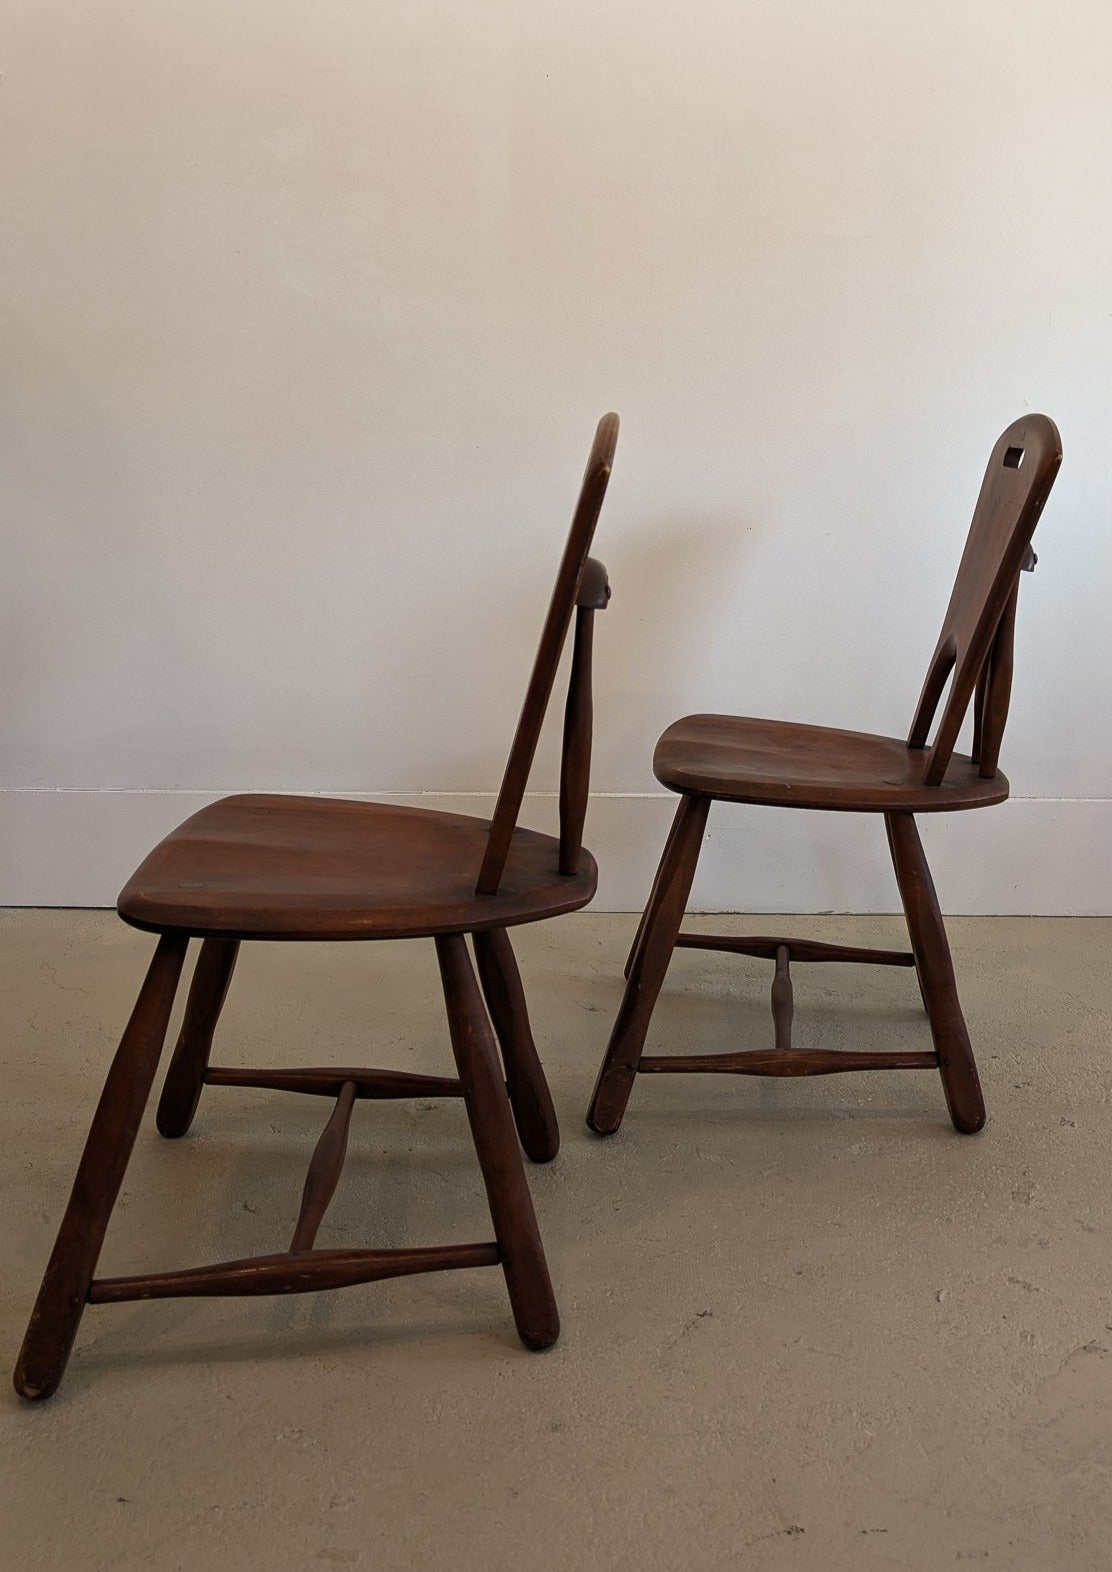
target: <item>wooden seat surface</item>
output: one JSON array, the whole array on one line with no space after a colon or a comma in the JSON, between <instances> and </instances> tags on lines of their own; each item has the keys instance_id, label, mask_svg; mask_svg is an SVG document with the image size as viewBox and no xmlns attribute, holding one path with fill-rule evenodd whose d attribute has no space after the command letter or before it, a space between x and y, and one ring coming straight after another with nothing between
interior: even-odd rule
<instances>
[{"instance_id":1,"label":"wooden seat surface","mask_svg":"<svg viewBox=\"0 0 1112 1572\"><path fill-rule=\"evenodd\" d=\"M577 909L591 900L598 879L595 861L584 849L578 873L569 877L558 873L559 841L519 827L514 830L502 881L495 895L476 895L475 882L488 843L489 820L405 806L300 796L238 795L213 803L182 823L147 856L122 891L118 903L119 916L138 928L237 938L306 939L381 939L424 936L510 926Z\"/></svg>"},{"instance_id":2,"label":"wooden seat surface","mask_svg":"<svg viewBox=\"0 0 1112 1572\"><path fill-rule=\"evenodd\" d=\"M722 715L691 715L676 722L661 735L654 754L654 772L661 783L675 792L749 803L847 811L910 812L953 811L1005 801L1009 790L1007 779L999 769L991 780L980 777L977 764L967 756L954 752L940 786L925 787L921 779L929 756L923 749L909 749L903 740L873 734L796 723Z\"/></svg>"}]
</instances>

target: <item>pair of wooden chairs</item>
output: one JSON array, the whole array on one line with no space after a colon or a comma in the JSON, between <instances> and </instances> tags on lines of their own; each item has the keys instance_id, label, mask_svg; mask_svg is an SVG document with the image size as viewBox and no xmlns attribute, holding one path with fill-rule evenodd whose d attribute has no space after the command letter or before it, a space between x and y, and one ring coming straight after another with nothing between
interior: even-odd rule
<instances>
[{"instance_id":1,"label":"pair of wooden chairs","mask_svg":"<svg viewBox=\"0 0 1112 1572\"><path fill-rule=\"evenodd\" d=\"M117 907L124 921L159 936L153 959L108 1075L15 1370L15 1389L26 1398L46 1398L61 1380L85 1305L164 1297L305 1292L436 1270L501 1265L519 1335L528 1348L544 1349L559 1336L558 1313L521 1158L548 1162L559 1148L557 1120L533 1039L508 929L585 906L596 890L597 864L582 846L592 735L591 667L593 619L610 598L606 571L589 553L611 469L619 421L609 414L598 426L492 820L391 806L314 798L258 795L230 797L195 814L154 849L125 886ZM667 730L656 749L655 772L681 800L630 959L626 992L592 1102L588 1122L601 1134L618 1128L635 1074L672 1069L790 1075L905 1065L939 1067L956 1128L976 1131L985 1115L938 906L915 828L915 813L982 807L1008 795L997 761L1008 703L1017 586L1034 528L1061 460L1052 422L1035 415L1010 426L993 451L942 633L907 742L864 734L720 716L692 716ZM166 1273L97 1278L96 1263L155 1076L188 943L201 940L181 1027L158 1103L157 1128L167 1138L187 1133L205 1084L262 1087L334 1098L334 1106L309 1165L299 1218L286 1251ZM234 1070L209 1065L214 1034L243 940L349 941L431 937L436 946L457 1076L434 1077L349 1066ZM710 805L714 798L883 814L911 935L911 953L870 952L787 939L708 939L679 932ZM318 1250L315 1238L342 1169L354 1103L362 1098L462 1097L489 1201L494 1239L418 1249ZM640 1049L674 945L705 944L774 959L775 1050L701 1058L645 1058ZM934 1053L906 1054L801 1053L790 1047L791 959L915 964L933 1035ZM559 837L536 834L516 824L562 649L575 622L561 761ZM973 699L976 727L970 756L955 752L962 717ZM927 747L931 723L952 670L951 688L933 743Z\"/></svg>"}]
</instances>

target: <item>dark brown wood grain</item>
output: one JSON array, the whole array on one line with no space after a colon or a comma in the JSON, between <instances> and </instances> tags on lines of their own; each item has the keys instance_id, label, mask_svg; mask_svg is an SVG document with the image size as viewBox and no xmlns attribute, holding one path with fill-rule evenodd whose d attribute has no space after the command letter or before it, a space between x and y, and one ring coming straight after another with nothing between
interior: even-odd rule
<instances>
[{"instance_id":1,"label":"dark brown wood grain","mask_svg":"<svg viewBox=\"0 0 1112 1572\"><path fill-rule=\"evenodd\" d=\"M108 1223L124 1176L158 1064L188 941L185 935L167 934L160 939L133 1011L108 1074L93 1120L69 1199L15 1368L14 1386L19 1395L36 1400L50 1395L59 1384L76 1334Z\"/></svg>"},{"instance_id":2,"label":"dark brown wood grain","mask_svg":"<svg viewBox=\"0 0 1112 1572\"><path fill-rule=\"evenodd\" d=\"M584 564L576 596L576 614L572 664L565 710L559 796L560 846L559 868L562 875L570 876L578 873L582 850L582 838L588 801L593 733L592 663L594 615L608 605L612 593L604 564L589 557Z\"/></svg>"},{"instance_id":3,"label":"dark brown wood grain","mask_svg":"<svg viewBox=\"0 0 1112 1572\"><path fill-rule=\"evenodd\" d=\"M775 1048L781 1055L791 1051L791 1035L794 1012L794 994L790 974L790 952L788 946L783 944L778 947L775 959L775 971L771 991L771 1005L774 1027Z\"/></svg>"},{"instance_id":4,"label":"dark brown wood grain","mask_svg":"<svg viewBox=\"0 0 1112 1572\"><path fill-rule=\"evenodd\" d=\"M1044 416L1030 415L1014 423L998 439L989 460L946 614L906 741L878 734L734 715L698 714L682 718L664 731L654 753L654 770L661 783L681 796L676 816L626 965L627 985L588 1111L588 1124L600 1134L614 1133L621 1121L636 1073L705 1072L788 1076L883 1068L939 1068L952 1123L963 1134L981 1129L986 1112L957 992L944 924L915 824L915 814L970 810L1002 802L1010 789L998 765L1012 682L1014 625L1020 571L1034 565L1031 538L1062 460L1057 427ZM883 814L913 952L833 945L793 938L731 937L679 932L702 837L692 831L714 799L790 808ZM772 1001L775 1047L771 1050L707 1056L641 1055L653 1008L674 946L729 951L775 961ZM794 1003L789 967L792 961L913 965L935 1043L934 1053L864 1054L790 1048ZM954 750L971 698L974 702L974 741L970 756ZM940 703L943 709L932 744L930 733Z\"/></svg>"},{"instance_id":5,"label":"dark brown wood grain","mask_svg":"<svg viewBox=\"0 0 1112 1572\"><path fill-rule=\"evenodd\" d=\"M982 776L991 779L997 774L999 755L1009 708L1014 662L1014 629L1017 610L1019 585L1017 581L1003 613L977 687L978 700L972 755Z\"/></svg>"},{"instance_id":6,"label":"dark brown wood grain","mask_svg":"<svg viewBox=\"0 0 1112 1572\"><path fill-rule=\"evenodd\" d=\"M823 1050L819 1049L791 1049L778 1047L768 1051L752 1050L731 1054L670 1056L641 1056L637 1073L721 1073L772 1077L796 1077L883 1069L938 1068L938 1055L932 1052Z\"/></svg>"},{"instance_id":7,"label":"dark brown wood grain","mask_svg":"<svg viewBox=\"0 0 1112 1572\"><path fill-rule=\"evenodd\" d=\"M531 1030L524 990L509 937L504 930L490 929L474 933L473 941L478 971L490 1018L501 1049L509 1097L522 1147L533 1162L552 1161L559 1151L560 1137L556 1113Z\"/></svg>"},{"instance_id":8,"label":"dark brown wood grain","mask_svg":"<svg viewBox=\"0 0 1112 1572\"><path fill-rule=\"evenodd\" d=\"M85 1304L189 1295L300 1293L419 1272L501 1265L520 1337L529 1348L547 1348L559 1334L559 1318L515 1132L535 1161L549 1161L560 1145L556 1117L532 1034L507 928L581 908L594 894L598 868L581 843L590 769L592 624L611 594L604 566L588 556L612 466L619 421L609 414L598 425L492 821L374 802L256 794L227 797L192 816L153 849L121 891L117 909L125 922L160 935L155 957L106 1083L15 1372L16 1390L29 1399L48 1396L60 1381ZM312 1157L291 1247L286 1252L173 1271L94 1279L96 1262L155 1073L185 951L191 936L204 940L159 1106L157 1126L165 1136L182 1136L193 1122L202 1086L248 1086L338 1099ZM242 940L374 941L428 938L436 942L457 1076L431 1076L363 1067L227 1068L208 1064L214 1036ZM395 1250L316 1250L313 1245L343 1166L353 1105L362 1098L463 1097L498 1242ZM520 829L517 818L565 638L573 616L577 621L561 774L560 837ZM471 934L506 1065L504 1081L493 1032L465 945Z\"/></svg>"},{"instance_id":9,"label":"dark brown wood grain","mask_svg":"<svg viewBox=\"0 0 1112 1572\"><path fill-rule=\"evenodd\" d=\"M305 1180L301 1206L289 1250L293 1255L311 1250L321 1223L340 1177L347 1149L349 1128L356 1097L356 1083L350 1080L344 1083L333 1111L316 1145Z\"/></svg>"},{"instance_id":10,"label":"dark brown wood grain","mask_svg":"<svg viewBox=\"0 0 1112 1572\"><path fill-rule=\"evenodd\" d=\"M977 1133L985 1123L986 1112L977 1069L958 996L948 941L937 897L913 815L892 814L885 819L894 868L916 960L916 967L929 1020L947 1103L954 1127L963 1133Z\"/></svg>"},{"instance_id":11,"label":"dark brown wood grain","mask_svg":"<svg viewBox=\"0 0 1112 1572\"><path fill-rule=\"evenodd\" d=\"M387 1070L321 1066L281 1070L211 1067L205 1072L205 1083L210 1085L249 1087L296 1092L304 1094L337 1097L347 1083L352 1083L357 1099L391 1099L441 1097L459 1098L462 1094L458 1079Z\"/></svg>"},{"instance_id":12,"label":"dark brown wood grain","mask_svg":"<svg viewBox=\"0 0 1112 1572\"><path fill-rule=\"evenodd\" d=\"M776 806L853 812L882 811L945 812L986 806L1006 799L1010 786L1002 773L985 780L973 758L957 754L951 758L945 779L938 785L923 784L924 753L913 751L902 740L833 728L744 717L691 714L669 727L658 741L652 766L659 782L675 792L710 795L718 799Z\"/></svg>"},{"instance_id":13,"label":"dark brown wood grain","mask_svg":"<svg viewBox=\"0 0 1112 1572\"><path fill-rule=\"evenodd\" d=\"M612 1134L619 1126L631 1091L652 1012L666 973L694 877L710 805L710 797L685 797L657 876L642 935L634 953L627 984L606 1057L598 1076L587 1117L589 1126L599 1134Z\"/></svg>"},{"instance_id":14,"label":"dark brown wood grain","mask_svg":"<svg viewBox=\"0 0 1112 1572\"><path fill-rule=\"evenodd\" d=\"M790 959L803 962L860 963L910 967L916 963L911 951L896 951L869 947L847 946L806 939L757 936L719 936L692 932L677 935L676 947L713 950L775 960L781 948L787 948Z\"/></svg>"},{"instance_id":15,"label":"dark brown wood grain","mask_svg":"<svg viewBox=\"0 0 1112 1572\"><path fill-rule=\"evenodd\" d=\"M227 798L197 812L154 849L125 886L118 903L119 914L133 926L155 931L171 928L232 939L333 940L409 938L516 925L580 908L593 897L598 867L586 850L573 877L559 875L559 843L554 837L519 828L514 831L498 893L478 896L473 887L488 839L487 820L400 805L293 796L248 795Z\"/></svg>"},{"instance_id":16,"label":"dark brown wood grain","mask_svg":"<svg viewBox=\"0 0 1112 1572\"><path fill-rule=\"evenodd\" d=\"M581 856L582 838L588 800L593 727L592 672L593 609L580 608L576 615L573 662L565 713L559 801L560 817L560 845L559 872L566 877L577 873Z\"/></svg>"},{"instance_id":17,"label":"dark brown wood grain","mask_svg":"<svg viewBox=\"0 0 1112 1572\"><path fill-rule=\"evenodd\" d=\"M196 1113L215 1031L231 980L239 950L239 942L210 938L203 941L196 964L181 1028L166 1076L156 1114L157 1129L165 1138L178 1138L187 1132Z\"/></svg>"},{"instance_id":18,"label":"dark brown wood grain","mask_svg":"<svg viewBox=\"0 0 1112 1572\"><path fill-rule=\"evenodd\" d=\"M500 1257L496 1242L406 1249L313 1251L253 1257L173 1272L98 1279L91 1283L89 1303L101 1304L161 1298L294 1294L356 1285L405 1275L497 1265Z\"/></svg>"},{"instance_id":19,"label":"dark brown wood grain","mask_svg":"<svg viewBox=\"0 0 1112 1572\"><path fill-rule=\"evenodd\" d=\"M628 979L635 963L645 932L650 913L655 910L661 881L665 870L670 866L670 856L675 839L686 819L686 798L682 797L677 805L661 857L654 878L646 905L640 919L624 968L624 977ZM680 943L682 936L677 935L676 944Z\"/></svg>"},{"instance_id":20,"label":"dark brown wood grain","mask_svg":"<svg viewBox=\"0 0 1112 1572\"><path fill-rule=\"evenodd\" d=\"M526 1345L537 1350L550 1346L559 1335L559 1316L515 1132L506 1089L501 1076L495 1041L462 935L440 935L436 942L452 1046L499 1247L499 1252L519 1336Z\"/></svg>"},{"instance_id":21,"label":"dark brown wood grain","mask_svg":"<svg viewBox=\"0 0 1112 1572\"><path fill-rule=\"evenodd\" d=\"M949 692L923 771L924 784L935 787L944 781L965 715L1030 551L1031 539L1062 462L1062 446L1056 425L1044 415L1032 414L1013 423L999 438L990 456L943 625L908 737L912 749L926 749L934 716L952 669Z\"/></svg>"},{"instance_id":22,"label":"dark brown wood grain","mask_svg":"<svg viewBox=\"0 0 1112 1572\"><path fill-rule=\"evenodd\" d=\"M508 760L490 828L489 838L476 884L478 894L493 895L499 888L540 735L541 727L610 476L618 432L618 416L610 413L599 422L583 479L579 497Z\"/></svg>"}]
</instances>

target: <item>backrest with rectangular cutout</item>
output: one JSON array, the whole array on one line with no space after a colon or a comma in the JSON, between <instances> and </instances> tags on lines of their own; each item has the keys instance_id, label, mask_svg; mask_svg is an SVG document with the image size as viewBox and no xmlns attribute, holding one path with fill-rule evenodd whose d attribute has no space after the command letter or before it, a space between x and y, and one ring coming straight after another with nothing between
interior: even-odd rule
<instances>
[{"instance_id":1,"label":"backrest with rectangular cutout","mask_svg":"<svg viewBox=\"0 0 1112 1572\"><path fill-rule=\"evenodd\" d=\"M1062 461L1061 440L1055 424L1047 416L1034 414L1014 422L999 438L990 456L947 611L908 738L909 748L926 750L932 722L951 673L950 690L924 767L923 784L937 787L945 776L971 699L976 695L973 756L983 777L995 776L1010 692L1012 639L1020 571L1034 562L1029 543Z\"/></svg>"}]
</instances>

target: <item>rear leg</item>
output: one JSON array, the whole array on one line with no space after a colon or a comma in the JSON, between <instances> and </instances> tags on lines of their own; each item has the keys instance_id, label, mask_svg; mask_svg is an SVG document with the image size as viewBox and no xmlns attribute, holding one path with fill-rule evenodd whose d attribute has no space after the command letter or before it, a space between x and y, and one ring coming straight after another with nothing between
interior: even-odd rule
<instances>
[{"instance_id":1,"label":"rear leg","mask_svg":"<svg viewBox=\"0 0 1112 1572\"><path fill-rule=\"evenodd\" d=\"M164 1083L156 1115L157 1129L166 1138L180 1137L188 1131L194 1117L203 1085L215 1031L231 980L239 949L239 941L209 938L204 940L195 968L182 1024Z\"/></svg>"},{"instance_id":2,"label":"rear leg","mask_svg":"<svg viewBox=\"0 0 1112 1572\"><path fill-rule=\"evenodd\" d=\"M505 928L475 932L472 937L481 985L502 1054L509 1098L522 1146L533 1162L548 1162L557 1155L560 1139L557 1117L532 1034L525 997L514 953Z\"/></svg>"},{"instance_id":3,"label":"rear leg","mask_svg":"<svg viewBox=\"0 0 1112 1572\"><path fill-rule=\"evenodd\" d=\"M886 813L885 818L889 844L915 959L920 988L928 1015L949 1111L954 1127L962 1133L976 1133L985 1125L985 1108L976 1065L957 992L949 946L931 874L923 850L912 813Z\"/></svg>"}]
</instances>

